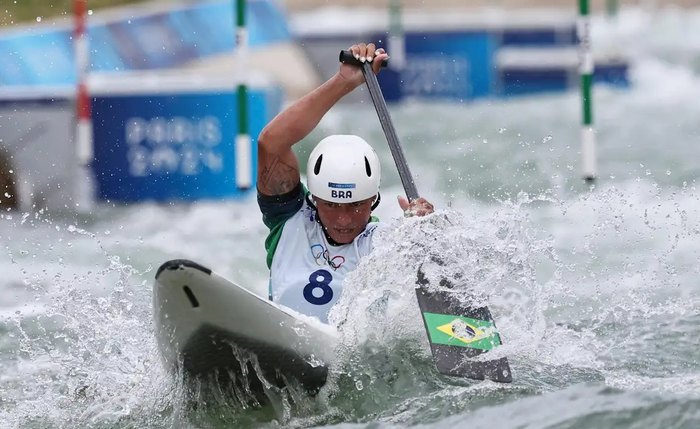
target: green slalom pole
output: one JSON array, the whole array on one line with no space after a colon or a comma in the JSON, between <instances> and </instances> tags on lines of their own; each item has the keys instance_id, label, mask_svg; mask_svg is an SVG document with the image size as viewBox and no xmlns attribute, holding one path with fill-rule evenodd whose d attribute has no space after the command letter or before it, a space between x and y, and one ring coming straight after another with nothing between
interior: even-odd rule
<instances>
[{"instance_id":1,"label":"green slalom pole","mask_svg":"<svg viewBox=\"0 0 700 429\"><path fill-rule=\"evenodd\" d=\"M606 0L606 10L608 17L613 18L617 17L617 16L619 12L619 0Z\"/></svg>"},{"instance_id":2,"label":"green slalom pole","mask_svg":"<svg viewBox=\"0 0 700 429\"><path fill-rule=\"evenodd\" d=\"M248 31L246 25L246 0L235 0L235 7L236 25L235 34L235 59L238 70L237 101L238 121L238 133L235 142L236 184L240 189L249 189L252 185L252 143L249 130L249 121L248 90L245 77L246 70L245 63L248 47Z\"/></svg>"},{"instance_id":3,"label":"green slalom pole","mask_svg":"<svg viewBox=\"0 0 700 429\"><path fill-rule=\"evenodd\" d=\"M579 18L577 28L579 41L580 57L579 71L581 78L582 116L581 138L582 142L582 167L583 177L586 182L591 183L595 181L596 175L596 138L593 126L592 91L594 66L594 62L591 47L591 43L590 30L591 26L590 17L590 7L589 0L579 0Z\"/></svg>"}]
</instances>

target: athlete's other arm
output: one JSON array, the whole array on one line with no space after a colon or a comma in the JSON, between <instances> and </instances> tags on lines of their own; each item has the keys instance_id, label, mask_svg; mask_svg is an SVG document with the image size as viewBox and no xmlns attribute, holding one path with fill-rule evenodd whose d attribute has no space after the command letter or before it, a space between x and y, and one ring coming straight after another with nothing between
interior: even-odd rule
<instances>
[{"instance_id":1,"label":"athlete's other arm","mask_svg":"<svg viewBox=\"0 0 700 429\"><path fill-rule=\"evenodd\" d=\"M257 183L258 191L264 195L281 195L293 190L300 182L299 163L291 147L308 135L317 125L325 114L344 96L365 82L360 67L342 64L338 72L326 82L294 103L275 117L262 131L258 138L258 174ZM382 48L376 49L375 44L354 44L350 49L357 59L373 62L373 71L378 74L382 63L388 56Z\"/></svg>"}]
</instances>

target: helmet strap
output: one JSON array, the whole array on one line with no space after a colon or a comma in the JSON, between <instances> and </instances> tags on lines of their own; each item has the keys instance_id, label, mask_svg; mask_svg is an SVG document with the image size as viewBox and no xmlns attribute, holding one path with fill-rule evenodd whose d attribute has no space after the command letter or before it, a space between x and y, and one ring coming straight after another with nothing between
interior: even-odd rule
<instances>
[{"instance_id":1,"label":"helmet strap","mask_svg":"<svg viewBox=\"0 0 700 429\"><path fill-rule=\"evenodd\" d=\"M379 204L381 200L381 197L379 192L377 192L377 195L375 200L372 205L371 210L373 211Z\"/></svg>"},{"instance_id":2,"label":"helmet strap","mask_svg":"<svg viewBox=\"0 0 700 429\"><path fill-rule=\"evenodd\" d=\"M312 199L310 193L307 193L305 197L306 199L307 204L315 211L317 212L317 208ZM317 216L316 216L317 218L319 217Z\"/></svg>"}]
</instances>

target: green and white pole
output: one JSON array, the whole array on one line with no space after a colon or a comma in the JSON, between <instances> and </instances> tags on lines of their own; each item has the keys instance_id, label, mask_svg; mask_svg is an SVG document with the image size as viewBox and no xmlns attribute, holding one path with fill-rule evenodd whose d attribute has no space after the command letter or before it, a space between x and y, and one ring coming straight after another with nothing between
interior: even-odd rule
<instances>
[{"instance_id":1,"label":"green and white pole","mask_svg":"<svg viewBox=\"0 0 700 429\"><path fill-rule=\"evenodd\" d=\"M235 61L237 66L238 76L237 95L238 127L238 132L235 142L236 183L239 188L244 189L249 189L252 185L252 143L249 131L249 122L248 89L246 83L246 62L248 51L248 31L246 25L246 0L235 0L235 7L236 25L235 34Z\"/></svg>"},{"instance_id":2,"label":"green and white pole","mask_svg":"<svg viewBox=\"0 0 700 429\"><path fill-rule=\"evenodd\" d=\"M579 72L581 77L582 119L581 137L582 143L582 167L583 177L586 182L591 183L596 179L596 138L593 126L592 93L594 62L591 47L591 40L590 31L591 27L590 14L590 7L589 0L579 0L579 18L577 28L579 41L580 57Z\"/></svg>"},{"instance_id":3,"label":"green and white pole","mask_svg":"<svg viewBox=\"0 0 700 429\"><path fill-rule=\"evenodd\" d=\"M606 0L606 8L607 16L610 18L616 18L619 12L619 6L620 8L619 0Z\"/></svg>"},{"instance_id":4,"label":"green and white pole","mask_svg":"<svg viewBox=\"0 0 700 429\"><path fill-rule=\"evenodd\" d=\"M387 49L391 59L389 66L395 70L399 70L403 69L406 63L405 46L405 41L402 20L402 9L401 0L390 0L389 7L389 34L387 46Z\"/></svg>"}]
</instances>

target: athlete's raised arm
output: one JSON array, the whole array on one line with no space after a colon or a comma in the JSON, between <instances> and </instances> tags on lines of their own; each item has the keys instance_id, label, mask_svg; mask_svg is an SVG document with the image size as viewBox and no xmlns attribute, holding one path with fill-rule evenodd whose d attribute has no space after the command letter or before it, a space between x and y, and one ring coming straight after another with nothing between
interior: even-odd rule
<instances>
[{"instance_id":1,"label":"athlete's raised arm","mask_svg":"<svg viewBox=\"0 0 700 429\"><path fill-rule=\"evenodd\" d=\"M308 135L317 125L325 114L344 96L363 84L364 78L359 67L341 64L338 72L323 84L288 107L268 123L258 137L258 174L257 183L258 191L264 195L282 195L294 189L300 181L299 163L291 147ZM388 57L383 49L376 49L374 44L354 44L350 49L358 59L372 62L375 73L379 72L382 62Z\"/></svg>"}]
</instances>

